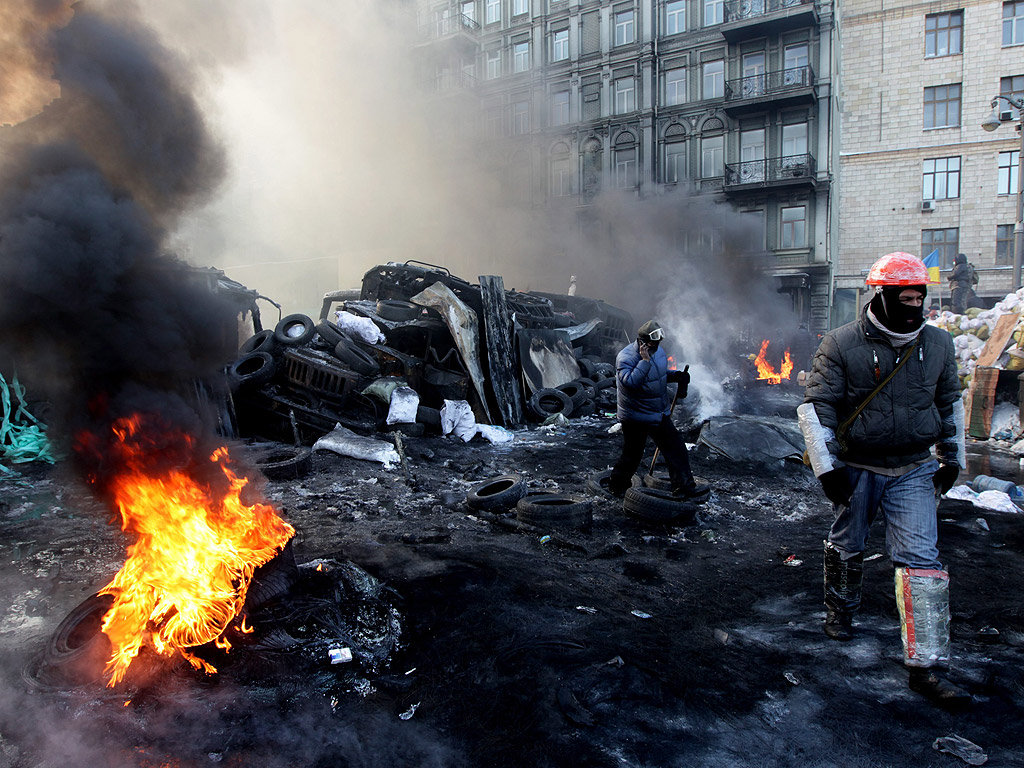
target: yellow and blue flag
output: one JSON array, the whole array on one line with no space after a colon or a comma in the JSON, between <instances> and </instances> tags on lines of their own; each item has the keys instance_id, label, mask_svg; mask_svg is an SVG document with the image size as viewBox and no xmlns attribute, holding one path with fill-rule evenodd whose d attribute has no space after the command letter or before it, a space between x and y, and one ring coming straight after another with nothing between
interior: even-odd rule
<instances>
[{"instance_id":1,"label":"yellow and blue flag","mask_svg":"<svg viewBox=\"0 0 1024 768\"><path fill-rule=\"evenodd\" d=\"M936 249L922 259L923 262L928 272L929 278L929 284L936 284L940 283L939 250Z\"/></svg>"}]
</instances>

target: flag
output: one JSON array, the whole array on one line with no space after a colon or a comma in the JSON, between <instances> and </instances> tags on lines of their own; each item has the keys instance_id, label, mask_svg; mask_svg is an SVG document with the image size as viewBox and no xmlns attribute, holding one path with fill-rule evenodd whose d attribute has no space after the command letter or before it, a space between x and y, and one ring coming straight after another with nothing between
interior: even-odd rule
<instances>
[{"instance_id":1,"label":"flag","mask_svg":"<svg viewBox=\"0 0 1024 768\"><path fill-rule=\"evenodd\" d=\"M939 271L939 250L936 249L922 259L923 262L928 272L929 278L929 284L939 284L941 281Z\"/></svg>"}]
</instances>

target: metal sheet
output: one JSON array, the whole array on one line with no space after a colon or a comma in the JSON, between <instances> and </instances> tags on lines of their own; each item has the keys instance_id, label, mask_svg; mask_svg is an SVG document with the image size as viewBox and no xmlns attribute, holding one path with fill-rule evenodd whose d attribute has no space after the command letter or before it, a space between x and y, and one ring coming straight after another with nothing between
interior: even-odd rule
<instances>
[{"instance_id":1,"label":"metal sheet","mask_svg":"<svg viewBox=\"0 0 1024 768\"><path fill-rule=\"evenodd\" d=\"M567 329L549 330L520 330L516 332L524 376L532 392L545 388L554 388L579 378L579 366L572 349L570 337Z\"/></svg>"}]
</instances>

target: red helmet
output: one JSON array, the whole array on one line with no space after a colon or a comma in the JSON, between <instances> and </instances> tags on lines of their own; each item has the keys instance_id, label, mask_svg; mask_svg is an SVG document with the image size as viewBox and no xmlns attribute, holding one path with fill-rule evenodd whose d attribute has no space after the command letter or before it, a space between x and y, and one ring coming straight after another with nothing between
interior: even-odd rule
<instances>
[{"instance_id":1,"label":"red helmet","mask_svg":"<svg viewBox=\"0 0 1024 768\"><path fill-rule=\"evenodd\" d=\"M903 252L893 252L882 257L873 264L865 281L867 285L892 286L903 286L926 285L930 282L927 269L922 260L911 254Z\"/></svg>"}]
</instances>

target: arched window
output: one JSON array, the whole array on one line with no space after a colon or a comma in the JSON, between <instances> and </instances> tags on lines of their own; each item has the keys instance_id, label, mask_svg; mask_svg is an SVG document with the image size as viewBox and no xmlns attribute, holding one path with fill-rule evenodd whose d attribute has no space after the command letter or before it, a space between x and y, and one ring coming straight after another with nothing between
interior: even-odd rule
<instances>
[{"instance_id":1,"label":"arched window","mask_svg":"<svg viewBox=\"0 0 1024 768\"><path fill-rule=\"evenodd\" d=\"M679 183L687 178L686 152L687 148L686 140L687 134L686 128L682 124L673 123L665 130L663 148L663 171L662 178L664 183L669 184Z\"/></svg>"},{"instance_id":2,"label":"arched window","mask_svg":"<svg viewBox=\"0 0 1024 768\"><path fill-rule=\"evenodd\" d=\"M724 124L721 119L712 117L705 121L702 127L701 144L701 178L709 178L722 177L724 173Z\"/></svg>"},{"instance_id":3,"label":"arched window","mask_svg":"<svg viewBox=\"0 0 1024 768\"><path fill-rule=\"evenodd\" d=\"M624 131L615 139L614 152L614 178L616 187L622 189L636 188L638 182L636 137L630 132Z\"/></svg>"},{"instance_id":4,"label":"arched window","mask_svg":"<svg viewBox=\"0 0 1024 768\"><path fill-rule=\"evenodd\" d=\"M573 195L573 171L569 145L564 142L558 142L552 147L550 155L551 183L550 193L552 197L566 197Z\"/></svg>"}]
</instances>

